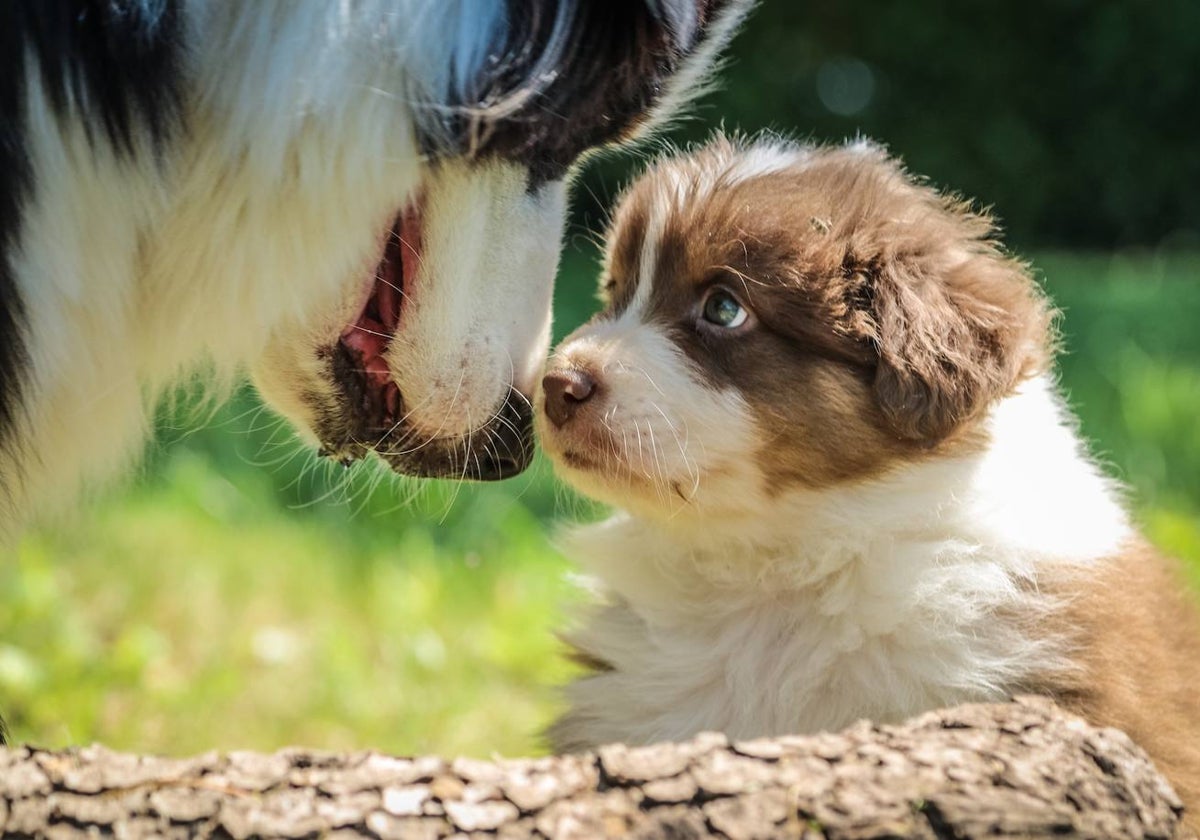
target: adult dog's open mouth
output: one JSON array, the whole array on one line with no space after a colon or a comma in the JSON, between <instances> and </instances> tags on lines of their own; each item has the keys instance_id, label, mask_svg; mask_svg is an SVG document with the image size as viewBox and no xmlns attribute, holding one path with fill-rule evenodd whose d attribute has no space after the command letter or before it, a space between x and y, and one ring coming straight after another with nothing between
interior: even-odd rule
<instances>
[{"instance_id":1,"label":"adult dog's open mouth","mask_svg":"<svg viewBox=\"0 0 1200 840\"><path fill-rule=\"evenodd\" d=\"M342 397L340 406L318 418L318 432L323 442L322 454L348 465L372 452L399 472L415 476L491 480L505 479L523 471L532 457L532 412L527 399L513 388L486 424L462 434L420 434L410 425L404 397L385 358L396 335L403 329L422 263L422 202L419 198L399 213L387 235L370 290L355 320L346 326L329 354L332 377Z\"/></svg>"},{"instance_id":2,"label":"adult dog's open mouth","mask_svg":"<svg viewBox=\"0 0 1200 840\"><path fill-rule=\"evenodd\" d=\"M352 363L352 367L342 370L338 378L360 414L366 428L381 432L395 425L400 418L401 394L391 375L384 355L399 326L403 312L406 292L410 292L418 274L421 247L420 202L415 202L400 213L388 234L383 253L375 273L374 283L358 317L344 329L339 339L339 349Z\"/></svg>"}]
</instances>

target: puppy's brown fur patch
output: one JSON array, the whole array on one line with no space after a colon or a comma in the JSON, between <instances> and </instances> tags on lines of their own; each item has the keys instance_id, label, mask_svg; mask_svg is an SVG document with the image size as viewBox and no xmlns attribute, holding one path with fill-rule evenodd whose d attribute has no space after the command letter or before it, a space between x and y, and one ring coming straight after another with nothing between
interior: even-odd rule
<instances>
[{"instance_id":1,"label":"puppy's brown fur patch","mask_svg":"<svg viewBox=\"0 0 1200 840\"><path fill-rule=\"evenodd\" d=\"M1088 575L1050 584L1069 602L1063 612L1054 619L1053 631L1064 634L1074 643L1073 659L1081 669L1037 688L1055 696L1063 705L1096 722L1122 729L1146 750L1192 810L1200 803L1200 618L1195 607L1195 594L1182 579L1180 565L1139 541ZM1200 828L1200 815L1189 811L1191 822Z\"/></svg>"}]
</instances>

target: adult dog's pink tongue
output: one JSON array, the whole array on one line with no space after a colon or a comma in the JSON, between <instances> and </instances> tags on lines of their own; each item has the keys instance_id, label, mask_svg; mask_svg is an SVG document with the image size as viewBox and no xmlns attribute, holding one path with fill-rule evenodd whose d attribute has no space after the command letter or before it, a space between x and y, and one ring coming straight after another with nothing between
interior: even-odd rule
<instances>
[{"instance_id":1,"label":"adult dog's pink tongue","mask_svg":"<svg viewBox=\"0 0 1200 840\"><path fill-rule=\"evenodd\" d=\"M363 317L343 333L342 341L346 346L359 354L362 360L364 374L375 384L381 386L388 382L389 374L386 363L382 357L387 345L387 332L384 325L364 315Z\"/></svg>"},{"instance_id":2,"label":"adult dog's pink tongue","mask_svg":"<svg viewBox=\"0 0 1200 840\"><path fill-rule=\"evenodd\" d=\"M401 327L402 313L420 267L421 228L420 197L404 210L389 233L370 293L358 318L343 331L340 338L342 345L353 353L357 362L356 368L363 375L367 388L365 405L368 411L382 412L380 420L387 423L395 423L402 401L398 386L392 381L385 354L394 335Z\"/></svg>"},{"instance_id":3,"label":"adult dog's pink tongue","mask_svg":"<svg viewBox=\"0 0 1200 840\"><path fill-rule=\"evenodd\" d=\"M401 267L406 291L411 294L417 279L421 261L422 235L420 211L423 202L419 199L409 205L403 213L399 229L401 244Z\"/></svg>"},{"instance_id":4,"label":"adult dog's pink tongue","mask_svg":"<svg viewBox=\"0 0 1200 840\"><path fill-rule=\"evenodd\" d=\"M404 280L398 269L400 268L392 257L394 249L389 243L385 258L379 268L376 291L379 314L388 333L394 333L397 327L402 300L401 284Z\"/></svg>"},{"instance_id":5,"label":"adult dog's pink tongue","mask_svg":"<svg viewBox=\"0 0 1200 840\"><path fill-rule=\"evenodd\" d=\"M405 297L411 290L419 269L421 240L419 199L404 210L390 236L378 271L375 290L378 315L389 333L394 333L398 327Z\"/></svg>"}]
</instances>

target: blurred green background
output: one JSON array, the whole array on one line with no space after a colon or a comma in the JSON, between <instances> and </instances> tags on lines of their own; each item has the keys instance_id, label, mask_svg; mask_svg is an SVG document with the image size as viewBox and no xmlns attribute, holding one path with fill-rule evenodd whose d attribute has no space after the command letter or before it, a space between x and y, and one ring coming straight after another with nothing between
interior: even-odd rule
<instances>
[{"instance_id":1,"label":"blurred green background","mask_svg":"<svg viewBox=\"0 0 1200 840\"><path fill-rule=\"evenodd\" d=\"M501 486L415 485L366 466L343 472L294 447L289 436L246 391L193 429L195 418L166 416L139 476L66 522L32 533L0 566L0 704L17 738L52 745L99 740L121 748L179 754L213 748L275 748L291 742L329 748L517 754L538 751L537 730L554 714L556 685L570 677L553 636L581 599L550 539L554 522L598 512L555 485L544 462ZM1200 275L1200 160L1188 119L1200 92L1200 5L1188 0L990 4L897 0L868 4L767 0L738 40L723 84L672 137L681 142L719 125L833 140L864 133L886 142L917 171L996 208L1015 248L1032 259L1066 317L1062 381L1098 456L1131 488L1132 504L1154 541L1187 559L1200 580ZM631 156L602 159L584 172L556 297L559 336L592 311L595 257L588 235L602 227L604 208L629 172Z\"/></svg>"}]
</instances>

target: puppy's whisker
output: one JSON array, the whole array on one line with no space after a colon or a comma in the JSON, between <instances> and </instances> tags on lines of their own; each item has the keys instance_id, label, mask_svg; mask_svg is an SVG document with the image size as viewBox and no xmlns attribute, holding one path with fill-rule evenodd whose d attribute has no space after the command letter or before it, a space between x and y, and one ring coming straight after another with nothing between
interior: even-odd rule
<instances>
[{"instance_id":1,"label":"puppy's whisker","mask_svg":"<svg viewBox=\"0 0 1200 840\"><path fill-rule=\"evenodd\" d=\"M700 471L698 466L688 454L686 440L681 438L677 429L664 410L656 403L651 404L657 410L675 439L684 467L688 474L693 480L692 496L698 490L700 478ZM685 435L688 433L685 424ZM691 501L685 497L685 501Z\"/></svg>"},{"instance_id":2,"label":"puppy's whisker","mask_svg":"<svg viewBox=\"0 0 1200 840\"><path fill-rule=\"evenodd\" d=\"M647 419L647 431L651 453L653 457L653 473L651 477L651 482L656 488L656 494L660 494L664 501L671 502L670 490L671 486L666 473L657 442L652 422Z\"/></svg>"}]
</instances>

